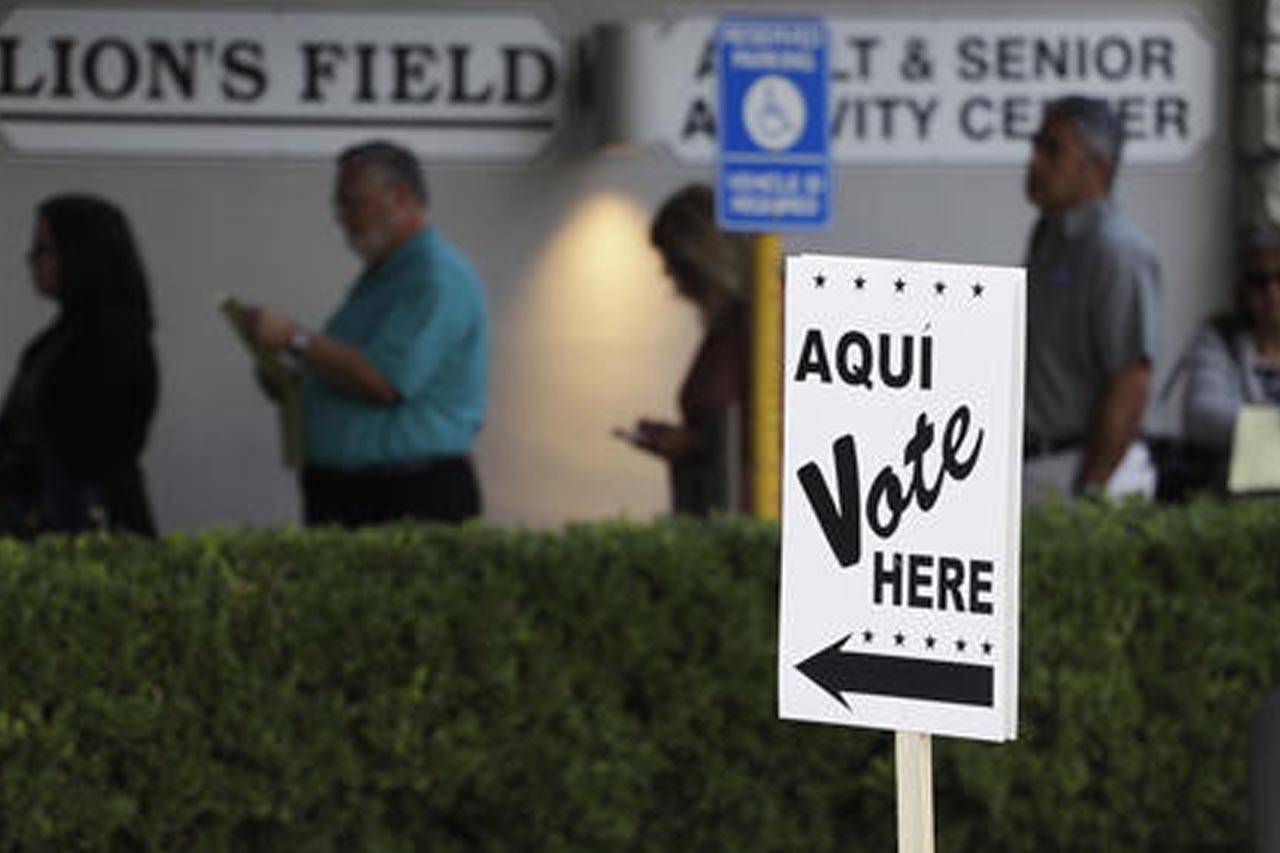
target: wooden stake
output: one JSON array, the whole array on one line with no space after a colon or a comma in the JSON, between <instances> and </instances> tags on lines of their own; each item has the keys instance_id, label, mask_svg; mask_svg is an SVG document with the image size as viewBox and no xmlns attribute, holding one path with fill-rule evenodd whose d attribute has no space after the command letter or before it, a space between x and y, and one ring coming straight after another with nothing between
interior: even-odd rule
<instances>
[{"instance_id":1,"label":"wooden stake","mask_svg":"<svg viewBox=\"0 0 1280 853\"><path fill-rule=\"evenodd\" d=\"M934 853L934 830L932 784L931 738L928 734L899 731L895 733L895 746L897 789L898 853Z\"/></svg>"}]
</instances>

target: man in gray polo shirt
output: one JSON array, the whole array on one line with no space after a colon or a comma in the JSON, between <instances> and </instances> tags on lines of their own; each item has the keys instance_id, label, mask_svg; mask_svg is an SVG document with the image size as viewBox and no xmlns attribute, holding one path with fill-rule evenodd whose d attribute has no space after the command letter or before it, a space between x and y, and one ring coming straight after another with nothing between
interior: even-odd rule
<instances>
[{"instance_id":1,"label":"man in gray polo shirt","mask_svg":"<svg viewBox=\"0 0 1280 853\"><path fill-rule=\"evenodd\" d=\"M1048 104L1026 174L1026 196L1042 213L1034 228L1027 255L1028 293L1024 501L1036 504L1052 491L1071 497L1089 489L1112 494L1154 494L1155 471L1140 435L1155 358L1161 270L1151 244L1119 209L1110 193L1121 155L1122 128L1104 101L1072 96Z\"/></svg>"}]
</instances>

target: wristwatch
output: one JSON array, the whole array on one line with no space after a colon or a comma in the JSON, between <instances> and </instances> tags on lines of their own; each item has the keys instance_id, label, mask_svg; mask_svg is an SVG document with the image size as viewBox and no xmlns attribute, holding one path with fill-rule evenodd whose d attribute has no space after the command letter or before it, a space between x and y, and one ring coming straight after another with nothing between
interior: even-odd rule
<instances>
[{"instance_id":1,"label":"wristwatch","mask_svg":"<svg viewBox=\"0 0 1280 853\"><path fill-rule=\"evenodd\" d=\"M296 358L301 359L304 355L311 342L312 338L311 333L298 327L294 332L286 346L287 351Z\"/></svg>"}]
</instances>

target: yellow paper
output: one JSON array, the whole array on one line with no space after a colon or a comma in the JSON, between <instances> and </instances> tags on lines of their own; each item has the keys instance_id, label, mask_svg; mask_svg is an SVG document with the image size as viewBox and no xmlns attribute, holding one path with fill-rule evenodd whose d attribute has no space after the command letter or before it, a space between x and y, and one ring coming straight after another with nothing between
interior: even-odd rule
<instances>
[{"instance_id":1,"label":"yellow paper","mask_svg":"<svg viewBox=\"0 0 1280 853\"><path fill-rule=\"evenodd\" d=\"M221 294L218 299L218 305L224 316L254 360L254 366L264 382L275 391L283 463L287 468L298 469L302 462L302 428L300 378L298 371L288 364L278 352L269 351L258 346L248 332L243 306L233 297L227 294Z\"/></svg>"},{"instance_id":2,"label":"yellow paper","mask_svg":"<svg viewBox=\"0 0 1280 853\"><path fill-rule=\"evenodd\" d=\"M1280 407L1270 406L1244 406L1236 420L1228 481L1228 491L1232 493L1265 492L1280 491Z\"/></svg>"}]
</instances>

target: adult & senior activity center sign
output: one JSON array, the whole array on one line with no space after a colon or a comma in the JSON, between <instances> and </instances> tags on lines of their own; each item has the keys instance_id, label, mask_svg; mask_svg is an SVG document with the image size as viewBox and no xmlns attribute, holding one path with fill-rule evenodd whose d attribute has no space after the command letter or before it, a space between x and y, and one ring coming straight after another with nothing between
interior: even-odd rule
<instances>
[{"instance_id":1,"label":"adult & senior activity center sign","mask_svg":"<svg viewBox=\"0 0 1280 853\"><path fill-rule=\"evenodd\" d=\"M1190 159L1214 130L1215 49L1192 12L1184 8L1120 8L1104 16L1067 5L1003 16L973 14L949 5L936 15L829 15L824 18L830 33L830 88L828 115L832 160L838 164L921 162L1013 164L1025 162L1028 141L1038 128L1045 101L1072 92L1105 98L1115 107L1127 134L1126 161L1141 163L1172 163ZM644 52L647 73L667 96L652 102L654 134L684 163L710 162L714 156L717 120L712 18L685 18L655 29Z\"/></svg>"}]
</instances>

